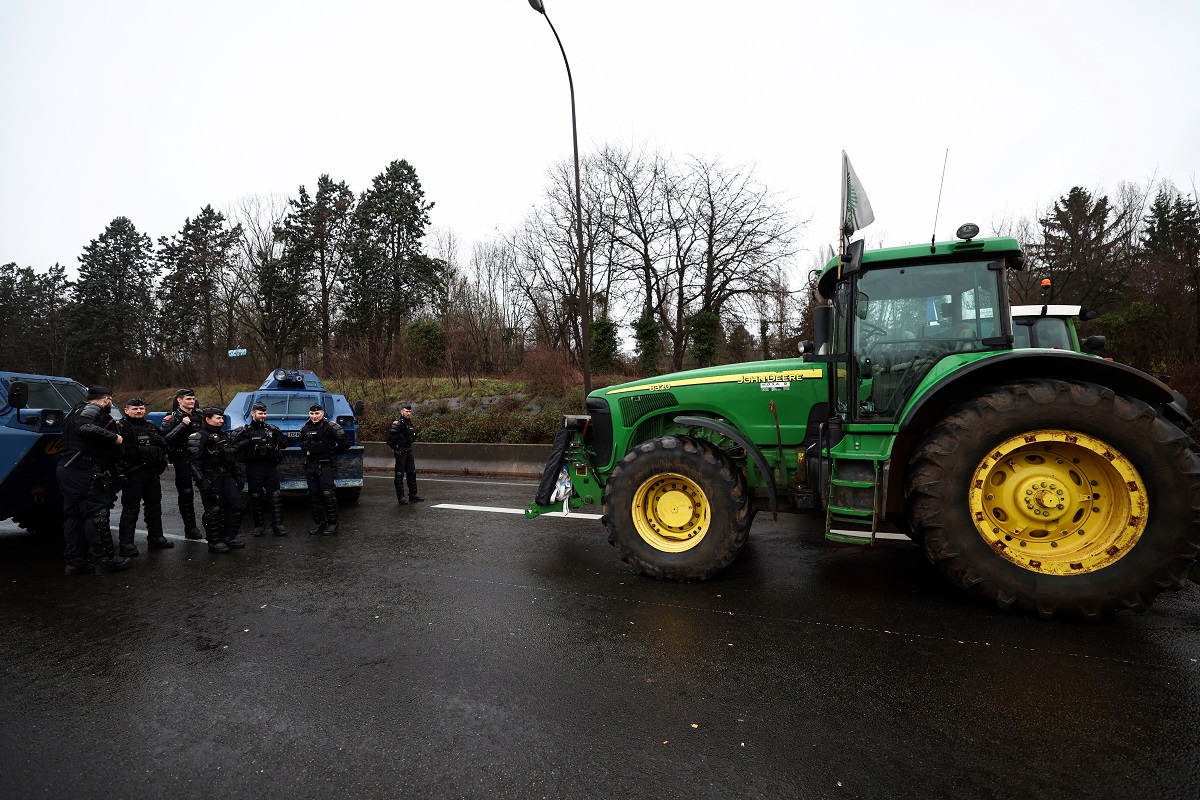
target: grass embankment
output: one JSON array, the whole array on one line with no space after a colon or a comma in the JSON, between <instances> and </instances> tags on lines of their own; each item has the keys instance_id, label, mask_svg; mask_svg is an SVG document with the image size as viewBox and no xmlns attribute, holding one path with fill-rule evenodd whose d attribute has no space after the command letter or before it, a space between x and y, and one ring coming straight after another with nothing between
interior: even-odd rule
<instances>
[{"instance_id":1,"label":"grass embankment","mask_svg":"<svg viewBox=\"0 0 1200 800\"><path fill-rule=\"evenodd\" d=\"M360 438L365 441L382 441L403 402L413 403L413 417L421 442L549 444L564 413L583 412L583 392L580 386L567 387L561 395L548 395L544 387L524 380L480 379L456 385L446 378L412 378L392 380L323 380L327 390L345 395L352 405L362 399L364 404ZM250 384L224 384L219 387L199 385L193 387L200 404L224 407L239 392L256 390L261 382ZM177 387L151 389L118 389L114 401L122 405L130 396L139 395L145 400L150 411L169 411Z\"/></svg>"}]
</instances>

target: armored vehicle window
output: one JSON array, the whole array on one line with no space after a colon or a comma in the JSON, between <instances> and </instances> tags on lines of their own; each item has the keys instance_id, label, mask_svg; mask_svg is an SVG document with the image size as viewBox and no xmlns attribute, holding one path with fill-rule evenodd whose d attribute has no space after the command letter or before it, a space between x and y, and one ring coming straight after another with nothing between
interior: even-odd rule
<instances>
[{"instance_id":1,"label":"armored vehicle window","mask_svg":"<svg viewBox=\"0 0 1200 800\"><path fill-rule=\"evenodd\" d=\"M68 411L75 405L85 399L84 393L77 387L72 384L31 379L25 379L28 389L29 396L27 408L53 409Z\"/></svg>"},{"instance_id":2,"label":"armored vehicle window","mask_svg":"<svg viewBox=\"0 0 1200 800\"><path fill-rule=\"evenodd\" d=\"M312 394L296 394L264 393L256 396L253 400L266 404L268 417L306 417L311 405L321 402L319 396Z\"/></svg>"}]
</instances>

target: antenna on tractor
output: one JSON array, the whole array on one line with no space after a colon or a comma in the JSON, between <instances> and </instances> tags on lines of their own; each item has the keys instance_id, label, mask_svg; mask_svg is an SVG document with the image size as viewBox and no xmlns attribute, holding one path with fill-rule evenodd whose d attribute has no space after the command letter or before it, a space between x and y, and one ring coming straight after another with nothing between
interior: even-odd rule
<instances>
[{"instance_id":1,"label":"antenna on tractor","mask_svg":"<svg viewBox=\"0 0 1200 800\"><path fill-rule=\"evenodd\" d=\"M940 204L942 196L946 166L948 159L948 147L945 152L943 168L939 190L937 205L935 209L935 218L933 228L933 233L931 237L931 254L936 253L936 228L938 217L940 213Z\"/></svg>"}]
</instances>

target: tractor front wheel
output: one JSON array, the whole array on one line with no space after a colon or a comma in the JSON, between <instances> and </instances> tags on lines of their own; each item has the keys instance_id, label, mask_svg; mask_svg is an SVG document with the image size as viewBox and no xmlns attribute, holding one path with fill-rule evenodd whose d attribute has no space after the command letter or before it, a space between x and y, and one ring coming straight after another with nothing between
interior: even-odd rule
<instances>
[{"instance_id":1,"label":"tractor front wheel","mask_svg":"<svg viewBox=\"0 0 1200 800\"><path fill-rule=\"evenodd\" d=\"M1122 609L1145 611L1162 589L1182 586L1200 543L1200 464L1184 434L1143 403L1094 384L1043 380L997 387L961 405L928 432L910 462L906 493L910 518L927 555L960 586L1004 608L1038 612L1043 618L1063 614L1098 619Z\"/></svg>"},{"instance_id":2,"label":"tractor front wheel","mask_svg":"<svg viewBox=\"0 0 1200 800\"><path fill-rule=\"evenodd\" d=\"M679 580L703 580L733 561L748 535L752 516L746 483L731 460L717 448L689 437L666 436L644 442L631 450L612 472L604 497L604 521L609 531L609 541L617 550L620 558L650 576Z\"/></svg>"}]
</instances>

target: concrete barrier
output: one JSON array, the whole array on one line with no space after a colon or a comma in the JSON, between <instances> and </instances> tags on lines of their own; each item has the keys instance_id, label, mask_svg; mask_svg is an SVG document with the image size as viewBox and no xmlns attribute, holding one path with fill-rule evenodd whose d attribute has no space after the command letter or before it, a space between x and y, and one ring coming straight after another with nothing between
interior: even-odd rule
<instances>
[{"instance_id":1,"label":"concrete barrier","mask_svg":"<svg viewBox=\"0 0 1200 800\"><path fill-rule=\"evenodd\" d=\"M414 446L413 455L418 473L540 478L550 453L551 445L471 444L457 444L416 442ZM394 455L384 442L364 442L364 467L368 470L386 470L390 472L394 469Z\"/></svg>"}]
</instances>

